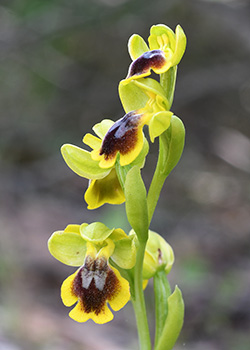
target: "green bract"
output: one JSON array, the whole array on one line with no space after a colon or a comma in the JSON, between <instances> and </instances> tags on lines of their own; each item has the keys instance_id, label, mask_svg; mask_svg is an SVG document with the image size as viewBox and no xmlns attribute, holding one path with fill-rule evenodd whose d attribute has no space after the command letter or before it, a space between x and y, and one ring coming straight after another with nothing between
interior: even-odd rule
<instances>
[{"instance_id":1,"label":"green bract","mask_svg":"<svg viewBox=\"0 0 250 350\"><path fill-rule=\"evenodd\" d=\"M174 291L167 300L168 308L168 312L164 327L160 338L156 346L156 350L171 350L174 346L179 335L183 325L184 315L184 304L182 296L180 289L176 286Z\"/></svg>"},{"instance_id":2,"label":"green bract","mask_svg":"<svg viewBox=\"0 0 250 350\"><path fill-rule=\"evenodd\" d=\"M170 127L166 132L161 135L160 140L163 146L162 148L163 152L162 153L162 157L161 172L166 176L172 171L177 164L182 154L184 146L185 140L185 128L181 120L176 116L172 116L171 121Z\"/></svg>"},{"instance_id":3,"label":"green bract","mask_svg":"<svg viewBox=\"0 0 250 350\"><path fill-rule=\"evenodd\" d=\"M127 217L130 224L135 232L137 236L139 241L146 242L148 237L148 220L147 209L146 190L140 174L140 169L138 166L134 166L128 173L126 178L125 185L126 209Z\"/></svg>"}]
</instances>

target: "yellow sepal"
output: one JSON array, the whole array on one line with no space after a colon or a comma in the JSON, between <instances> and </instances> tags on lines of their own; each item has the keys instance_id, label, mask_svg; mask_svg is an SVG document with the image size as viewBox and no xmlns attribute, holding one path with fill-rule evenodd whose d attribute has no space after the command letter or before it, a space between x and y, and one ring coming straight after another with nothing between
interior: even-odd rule
<instances>
[{"instance_id":1,"label":"yellow sepal","mask_svg":"<svg viewBox=\"0 0 250 350\"><path fill-rule=\"evenodd\" d=\"M73 284L75 277L78 272L78 269L74 274L70 275L66 280L65 279L61 287L61 297L64 305L67 306L71 306L75 303L77 302L78 298L74 293L73 290Z\"/></svg>"},{"instance_id":2,"label":"yellow sepal","mask_svg":"<svg viewBox=\"0 0 250 350\"><path fill-rule=\"evenodd\" d=\"M101 206L106 203L113 204L120 204L125 201L125 197L119 181L115 169L112 169L111 171L105 178L96 180L91 180L88 188L85 194L84 198L88 205L88 209L95 209Z\"/></svg>"},{"instance_id":3,"label":"yellow sepal","mask_svg":"<svg viewBox=\"0 0 250 350\"><path fill-rule=\"evenodd\" d=\"M93 312L86 313L83 308L80 302L78 302L78 304L70 311L69 316L74 320L81 323L84 322L89 321L87 320L92 319L95 323L99 324L103 324L109 322L113 319L113 315L106 304L105 305L103 310L97 315Z\"/></svg>"},{"instance_id":4,"label":"yellow sepal","mask_svg":"<svg viewBox=\"0 0 250 350\"><path fill-rule=\"evenodd\" d=\"M112 267L112 269L119 281L119 289L116 294L112 299L108 301L111 307L114 311L117 311L124 307L126 303L130 300L130 294L129 285L128 281L123 278L120 274L119 271Z\"/></svg>"}]
</instances>

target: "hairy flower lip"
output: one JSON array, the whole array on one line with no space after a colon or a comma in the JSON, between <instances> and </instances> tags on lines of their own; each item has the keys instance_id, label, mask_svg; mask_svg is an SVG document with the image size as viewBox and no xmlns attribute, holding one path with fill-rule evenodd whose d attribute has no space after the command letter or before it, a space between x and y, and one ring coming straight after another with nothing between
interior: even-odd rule
<instances>
[{"instance_id":1,"label":"hairy flower lip","mask_svg":"<svg viewBox=\"0 0 250 350\"><path fill-rule=\"evenodd\" d=\"M135 60L132 62L129 68L128 74L125 80L130 78L136 75L140 75L148 73L152 69L160 69L165 65L166 61L166 59L163 51L161 50L150 50L152 51L147 51L140 56Z\"/></svg>"},{"instance_id":2,"label":"hairy flower lip","mask_svg":"<svg viewBox=\"0 0 250 350\"><path fill-rule=\"evenodd\" d=\"M104 159L106 160L115 158L117 153L118 152L123 155L127 153L132 150L135 146L138 138L137 134L138 128L142 114L137 114L136 115L137 111L133 111L128 113L123 117L117 121L115 123L108 131L103 140L99 155L104 155Z\"/></svg>"},{"instance_id":3,"label":"hairy flower lip","mask_svg":"<svg viewBox=\"0 0 250 350\"><path fill-rule=\"evenodd\" d=\"M63 303L67 306L71 306L76 303L76 304L69 314L71 318L78 322L85 322L91 319L96 323L101 324L111 321L113 318L113 314L107 305L108 303L113 311L118 311L128 302L130 298L129 283L120 275L119 271L109 265L107 259L103 256L93 256L87 255L84 264L74 274L69 276L63 283L61 289L61 295Z\"/></svg>"},{"instance_id":4,"label":"hairy flower lip","mask_svg":"<svg viewBox=\"0 0 250 350\"><path fill-rule=\"evenodd\" d=\"M112 269L108 265L107 261L104 257L95 259L89 256L87 256L84 264L78 271L75 277L72 288L72 292L77 296L85 313L93 312L97 315L102 312L106 301L110 300L118 293L120 288L119 281L116 276Z\"/></svg>"}]
</instances>

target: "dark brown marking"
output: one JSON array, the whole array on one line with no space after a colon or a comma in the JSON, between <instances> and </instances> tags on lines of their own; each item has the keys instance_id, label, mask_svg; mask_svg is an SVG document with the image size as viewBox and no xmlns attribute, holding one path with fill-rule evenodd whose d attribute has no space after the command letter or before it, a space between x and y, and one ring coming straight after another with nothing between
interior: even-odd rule
<instances>
[{"instance_id":1,"label":"dark brown marking","mask_svg":"<svg viewBox=\"0 0 250 350\"><path fill-rule=\"evenodd\" d=\"M158 261L161 266L162 263L162 252L160 248L158 248Z\"/></svg>"},{"instance_id":2,"label":"dark brown marking","mask_svg":"<svg viewBox=\"0 0 250 350\"><path fill-rule=\"evenodd\" d=\"M161 69L159 68L163 67L166 61L163 51L159 50L151 50L153 51L148 51L143 54L134 61L130 65L127 78L129 78L135 75L140 75L147 72L152 68Z\"/></svg>"},{"instance_id":3,"label":"dark brown marking","mask_svg":"<svg viewBox=\"0 0 250 350\"><path fill-rule=\"evenodd\" d=\"M100 155L104 155L105 160L111 159L115 157L118 151L123 155L127 153L132 150L135 146L137 142L138 138L138 126L140 119L142 115L140 114L136 114L136 111L132 111L127 114L116 122L114 124L108 131L103 140L100 152Z\"/></svg>"},{"instance_id":4,"label":"dark brown marking","mask_svg":"<svg viewBox=\"0 0 250 350\"><path fill-rule=\"evenodd\" d=\"M88 313L93 312L97 315L103 311L105 304L108 300L112 300L119 292L121 287L118 279L112 269L108 266L107 261L103 258L97 258L95 261L92 257L87 257L84 265L78 272L74 280L73 285L73 292L80 300L81 305L83 309L83 312Z\"/></svg>"}]
</instances>

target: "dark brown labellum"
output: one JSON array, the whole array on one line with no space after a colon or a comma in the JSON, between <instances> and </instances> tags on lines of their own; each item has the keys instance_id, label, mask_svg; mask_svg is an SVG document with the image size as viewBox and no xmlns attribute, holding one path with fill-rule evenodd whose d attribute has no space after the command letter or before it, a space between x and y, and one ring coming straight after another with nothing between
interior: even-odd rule
<instances>
[{"instance_id":1,"label":"dark brown labellum","mask_svg":"<svg viewBox=\"0 0 250 350\"><path fill-rule=\"evenodd\" d=\"M105 160L111 159L115 157L118 152L125 154L132 150L135 146L138 138L137 132L140 119L142 115L140 114L136 114L136 111L132 111L127 114L122 118L117 121L108 131L103 140L102 146L100 151L100 155L104 155Z\"/></svg>"},{"instance_id":2,"label":"dark brown labellum","mask_svg":"<svg viewBox=\"0 0 250 350\"><path fill-rule=\"evenodd\" d=\"M93 259L92 257L88 256L85 261L84 265L78 272L74 280L73 285L73 293L79 298L84 312L88 313L93 312L97 315L102 311L107 301L112 299L119 292L120 288L119 281L115 274L113 270L109 267L105 258L101 258Z\"/></svg>"},{"instance_id":3,"label":"dark brown labellum","mask_svg":"<svg viewBox=\"0 0 250 350\"><path fill-rule=\"evenodd\" d=\"M143 54L130 64L128 75L127 78L137 75L140 75L147 72L152 68L159 69L163 67L166 61L163 51L159 50L151 50L153 51L148 51Z\"/></svg>"}]
</instances>

